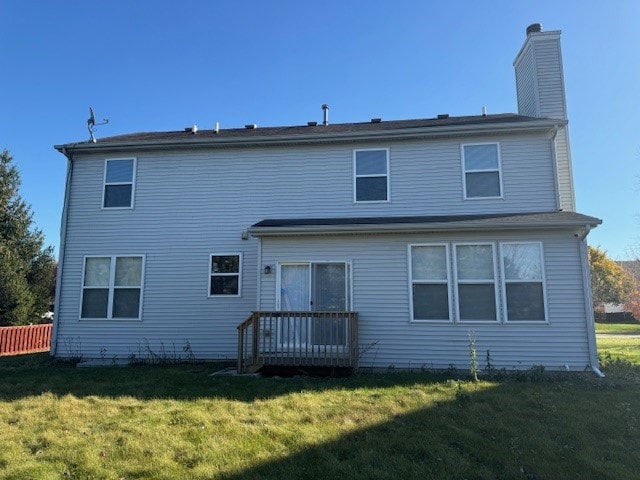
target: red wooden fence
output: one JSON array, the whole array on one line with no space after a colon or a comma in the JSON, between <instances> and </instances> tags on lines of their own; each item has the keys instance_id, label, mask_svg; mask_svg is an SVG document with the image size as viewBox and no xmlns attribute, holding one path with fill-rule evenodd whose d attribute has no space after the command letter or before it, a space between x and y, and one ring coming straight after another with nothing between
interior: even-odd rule
<instances>
[{"instance_id":1,"label":"red wooden fence","mask_svg":"<svg viewBox=\"0 0 640 480\"><path fill-rule=\"evenodd\" d=\"M18 326L10 327L0 327L0 356L24 354L49 351L51 344L51 334L52 324L43 324L39 325Z\"/></svg>"}]
</instances>

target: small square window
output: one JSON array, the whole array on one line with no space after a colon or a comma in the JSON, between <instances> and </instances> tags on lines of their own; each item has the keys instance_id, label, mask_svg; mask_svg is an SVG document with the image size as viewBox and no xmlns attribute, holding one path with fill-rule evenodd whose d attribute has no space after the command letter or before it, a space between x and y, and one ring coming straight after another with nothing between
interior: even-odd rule
<instances>
[{"instance_id":1,"label":"small square window","mask_svg":"<svg viewBox=\"0 0 640 480\"><path fill-rule=\"evenodd\" d=\"M462 146L464 176L463 174L464 192L464 199L481 198L502 198L501 175L501 168L499 148L499 144L495 143L489 144L474 144Z\"/></svg>"},{"instance_id":2,"label":"small square window","mask_svg":"<svg viewBox=\"0 0 640 480\"><path fill-rule=\"evenodd\" d=\"M210 277L209 296L240 296L241 278L241 254L221 255L213 254L210 258Z\"/></svg>"},{"instance_id":3,"label":"small square window","mask_svg":"<svg viewBox=\"0 0 640 480\"><path fill-rule=\"evenodd\" d=\"M135 177L135 159L112 159L105 162L103 205L104 208L131 208L133 205L134 181Z\"/></svg>"},{"instance_id":4,"label":"small square window","mask_svg":"<svg viewBox=\"0 0 640 480\"><path fill-rule=\"evenodd\" d=\"M354 198L355 202L385 202L389 200L389 153L388 149L378 149L374 150L354 150Z\"/></svg>"}]
</instances>

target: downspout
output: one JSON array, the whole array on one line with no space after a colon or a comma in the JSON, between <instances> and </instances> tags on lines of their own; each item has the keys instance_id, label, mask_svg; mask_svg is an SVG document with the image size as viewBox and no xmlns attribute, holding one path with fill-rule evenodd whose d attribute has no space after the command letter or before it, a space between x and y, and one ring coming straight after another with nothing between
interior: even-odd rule
<instances>
[{"instance_id":1,"label":"downspout","mask_svg":"<svg viewBox=\"0 0 640 480\"><path fill-rule=\"evenodd\" d=\"M586 318L587 336L591 369L600 378L606 377L599 368L599 363L597 355L597 348L594 321L594 315L592 301L592 296L590 270L588 260L588 250L586 238L591 229L591 225L585 225L584 232L578 236L582 268L584 297Z\"/></svg>"},{"instance_id":2,"label":"downspout","mask_svg":"<svg viewBox=\"0 0 640 480\"><path fill-rule=\"evenodd\" d=\"M557 157L556 148L556 139L560 126L555 124L550 144L552 152L552 166L554 178L555 188L555 193L556 209L561 212L562 209L559 178Z\"/></svg>"},{"instance_id":3,"label":"downspout","mask_svg":"<svg viewBox=\"0 0 640 480\"><path fill-rule=\"evenodd\" d=\"M64 199L60 231L60 236L59 255L57 269L55 297L54 300L54 313L51 340L50 356L55 356L57 348L57 337L60 319L60 303L62 287L62 276L64 261L66 240L67 222L67 216L68 206L70 199L70 191L73 166L72 159L72 153L69 153L66 148L62 148L62 152L67 158L67 169Z\"/></svg>"}]
</instances>

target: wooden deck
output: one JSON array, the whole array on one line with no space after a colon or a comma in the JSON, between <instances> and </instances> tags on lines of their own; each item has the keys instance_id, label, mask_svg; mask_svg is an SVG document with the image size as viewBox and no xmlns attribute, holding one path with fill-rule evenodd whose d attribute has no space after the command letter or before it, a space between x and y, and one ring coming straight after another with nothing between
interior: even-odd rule
<instances>
[{"instance_id":1,"label":"wooden deck","mask_svg":"<svg viewBox=\"0 0 640 480\"><path fill-rule=\"evenodd\" d=\"M357 312L300 312L278 311L259 311L253 313L242 323L238 326L238 359L237 368L239 373L254 372L265 366L282 366L349 367L353 368L357 366Z\"/></svg>"}]
</instances>

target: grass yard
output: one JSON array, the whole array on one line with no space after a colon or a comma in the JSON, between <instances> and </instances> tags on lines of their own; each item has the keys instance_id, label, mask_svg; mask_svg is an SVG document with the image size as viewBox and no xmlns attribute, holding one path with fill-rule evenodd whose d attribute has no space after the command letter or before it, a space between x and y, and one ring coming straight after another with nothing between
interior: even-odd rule
<instances>
[{"instance_id":1,"label":"grass yard","mask_svg":"<svg viewBox=\"0 0 640 480\"><path fill-rule=\"evenodd\" d=\"M640 323L597 323L596 321L595 325L596 333L601 334L631 335L640 335Z\"/></svg>"},{"instance_id":2,"label":"grass yard","mask_svg":"<svg viewBox=\"0 0 640 480\"><path fill-rule=\"evenodd\" d=\"M640 365L640 339L636 338L612 337L599 337L597 341L600 355L601 358L605 364L613 360L622 360L636 365Z\"/></svg>"},{"instance_id":3,"label":"grass yard","mask_svg":"<svg viewBox=\"0 0 640 480\"><path fill-rule=\"evenodd\" d=\"M324 479L328 478L379 479L555 479L572 478L625 479L638 478L640 455L640 360L637 355L640 341L635 340L636 349L608 340L600 345L608 378L597 380L593 374L578 375L524 374L504 380L482 381L476 384L423 373L399 373L380 375L359 375L343 379L226 377L209 377L215 366L209 364L172 366L77 369L70 366L51 365L46 354L0 359L0 478L21 479L168 479L209 478L232 479ZM630 360L614 360L617 354Z\"/></svg>"}]
</instances>

